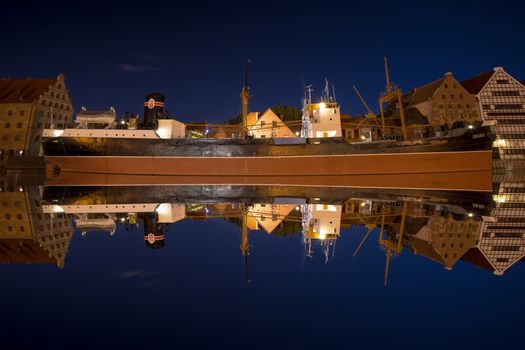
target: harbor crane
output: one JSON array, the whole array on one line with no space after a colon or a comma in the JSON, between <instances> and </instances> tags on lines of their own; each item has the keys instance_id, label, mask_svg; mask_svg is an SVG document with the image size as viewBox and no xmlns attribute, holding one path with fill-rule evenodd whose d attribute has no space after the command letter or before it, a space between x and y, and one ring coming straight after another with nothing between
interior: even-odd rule
<instances>
[{"instance_id":1,"label":"harbor crane","mask_svg":"<svg viewBox=\"0 0 525 350\"><path fill-rule=\"evenodd\" d=\"M403 141L408 139L405 120L405 115L403 103L403 98L402 93L400 88L394 84L390 82L387 58L384 57L385 72L386 78L386 92L382 93L379 99L379 102L381 118L383 137L385 134L385 124L383 104L387 104L388 105L397 101L401 121L401 125Z\"/></svg>"}]
</instances>

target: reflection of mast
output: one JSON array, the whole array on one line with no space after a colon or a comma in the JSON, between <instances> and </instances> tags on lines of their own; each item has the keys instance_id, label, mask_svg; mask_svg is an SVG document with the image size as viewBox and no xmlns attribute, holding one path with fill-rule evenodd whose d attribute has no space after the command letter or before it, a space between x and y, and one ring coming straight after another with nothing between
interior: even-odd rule
<instances>
[{"instance_id":1,"label":"reflection of mast","mask_svg":"<svg viewBox=\"0 0 525 350\"><path fill-rule=\"evenodd\" d=\"M248 230L247 225L247 213L246 206L242 204L241 210L242 208L242 219L241 246L240 246L243 258L245 278L245 283L247 284L251 282L249 278L248 269L249 244Z\"/></svg>"},{"instance_id":2,"label":"reflection of mast","mask_svg":"<svg viewBox=\"0 0 525 350\"><path fill-rule=\"evenodd\" d=\"M402 242L405 228L407 207L407 202L405 201L403 205L401 217L401 221L399 235L396 243L390 239L383 239L384 219L384 215L382 218L381 228L379 240L380 247L384 248L386 251L386 262L384 276L384 284L387 285L388 275L389 270L390 258L395 256L401 252L402 246Z\"/></svg>"}]
</instances>

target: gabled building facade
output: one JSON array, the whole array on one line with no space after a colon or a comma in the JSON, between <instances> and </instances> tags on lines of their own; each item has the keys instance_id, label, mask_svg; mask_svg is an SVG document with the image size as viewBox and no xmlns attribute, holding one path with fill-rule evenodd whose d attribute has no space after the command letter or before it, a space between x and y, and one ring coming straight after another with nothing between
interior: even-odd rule
<instances>
[{"instance_id":1,"label":"gabled building facade","mask_svg":"<svg viewBox=\"0 0 525 350\"><path fill-rule=\"evenodd\" d=\"M260 114L256 112L249 113L247 117L247 122L248 134L256 138L272 138L293 137L297 137L276 114L269 108L264 113Z\"/></svg>"},{"instance_id":2,"label":"gabled building facade","mask_svg":"<svg viewBox=\"0 0 525 350\"><path fill-rule=\"evenodd\" d=\"M507 72L501 67L496 67L492 70L484 73L463 82L462 85L472 94L476 96L481 115L483 121L494 125L494 129L498 138L497 145L499 149L499 155L501 159L525 159L525 86Z\"/></svg>"},{"instance_id":3,"label":"gabled building facade","mask_svg":"<svg viewBox=\"0 0 525 350\"><path fill-rule=\"evenodd\" d=\"M59 75L56 79L26 79L20 80L0 79L0 164L4 164L8 158L25 155L30 156L35 156L39 154L42 132L44 128L63 128L71 122L73 108L69 93L66 88L63 75Z\"/></svg>"},{"instance_id":4,"label":"gabled building facade","mask_svg":"<svg viewBox=\"0 0 525 350\"><path fill-rule=\"evenodd\" d=\"M448 72L442 78L426 85L415 89L408 93L404 98L404 105L406 114L409 119L406 124L409 128L425 122L430 125L436 130L442 126L452 128L459 124L464 126L479 123L481 122L475 96L471 94L453 77L452 73ZM416 136L425 136L423 135L413 135Z\"/></svg>"}]
</instances>

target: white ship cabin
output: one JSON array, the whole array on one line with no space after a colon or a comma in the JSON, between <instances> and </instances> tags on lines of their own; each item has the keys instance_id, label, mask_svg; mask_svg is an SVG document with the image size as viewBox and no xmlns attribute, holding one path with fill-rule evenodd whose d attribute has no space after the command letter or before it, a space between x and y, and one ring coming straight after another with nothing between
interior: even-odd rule
<instances>
[{"instance_id":1,"label":"white ship cabin","mask_svg":"<svg viewBox=\"0 0 525 350\"><path fill-rule=\"evenodd\" d=\"M264 113L252 112L247 115L247 122L248 134L256 138L275 138L296 137L292 130L269 108Z\"/></svg>"},{"instance_id":2,"label":"white ship cabin","mask_svg":"<svg viewBox=\"0 0 525 350\"><path fill-rule=\"evenodd\" d=\"M323 95L318 103L313 103L311 95L311 86L307 87L307 91L309 96L304 98L303 103L303 113L302 120L303 124L302 135L304 137L313 138L342 137L341 119L340 112L340 108L334 97L329 94L328 81L327 80Z\"/></svg>"},{"instance_id":3,"label":"white ship cabin","mask_svg":"<svg viewBox=\"0 0 525 350\"><path fill-rule=\"evenodd\" d=\"M108 138L130 138L153 139L168 139L185 138L186 134L186 124L172 119L158 119L157 130L137 129L136 117L129 120L121 120L119 123L116 119L116 110L112 107L106 111L88 111L83 107L76 117L77 127L62 129L44 129L42 137L85 137Z\"/></svg>"},{"instance_id":4,"label":"white ship cabin","mask_svg":"<svg viewBox=\"0 0 525 350\"><path fill-rule=\"evenodd\" d=\"M111 128L115 127L116 121L116 112L114 107L110 107L110 109L106 111L89 111L82 105L81 112L77 113L76 120L80 128L85 128L83 129L92 128Z\"/></svg>"}]
</instances>

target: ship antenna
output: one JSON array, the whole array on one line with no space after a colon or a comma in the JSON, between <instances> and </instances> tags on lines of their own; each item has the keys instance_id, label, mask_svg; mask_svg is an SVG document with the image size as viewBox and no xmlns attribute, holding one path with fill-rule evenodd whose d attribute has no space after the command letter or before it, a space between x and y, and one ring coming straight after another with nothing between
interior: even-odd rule
<instances>
[{"instance_id":1,"label":"ship antenna","mask_svg":"<svg viewBox=\"0 0 525 350\"><path fill-rule=\"evenodd\" d=\"M335 88L333 83L332 82L332 86L333 102L336 103L337 103L336 99Z\"/></svg>"},{"instance_id":2,"label":"ship antenna","mask_svg":"<svg viewBox=\"0 0 525 350\"><path fill-rule=\"evenodd\" d=\"M328 79L325 78L325 87L323 93L325 101L323 102L330 102L329 84Z\"/></svg>"},{"instance_id":3,"label":"ship antenna","mask_svg":"<svg viewBox=\"0 0 525 350\"><path fill-rule=\"evenodd\" d=\"M249 99L248 74L248 63L252 63L250 59L246 59L245 61L244 68L244 83L241 92L240 97L241 95L242 111L242 134L245 135L247 131L247 121L248 109Z\"/></svg>"},{"instance_id":4,"label":"ship antenna","mask_svg":"<svg viewBox=\"0 0 525 350\"><path fill-rule=\"evenodd\" d=\"M312 103L312 98L313 84L308 84L310 85L306 85L305 89L308 96L307 103L310 104Z\"/></svg>"}]
</instances>

